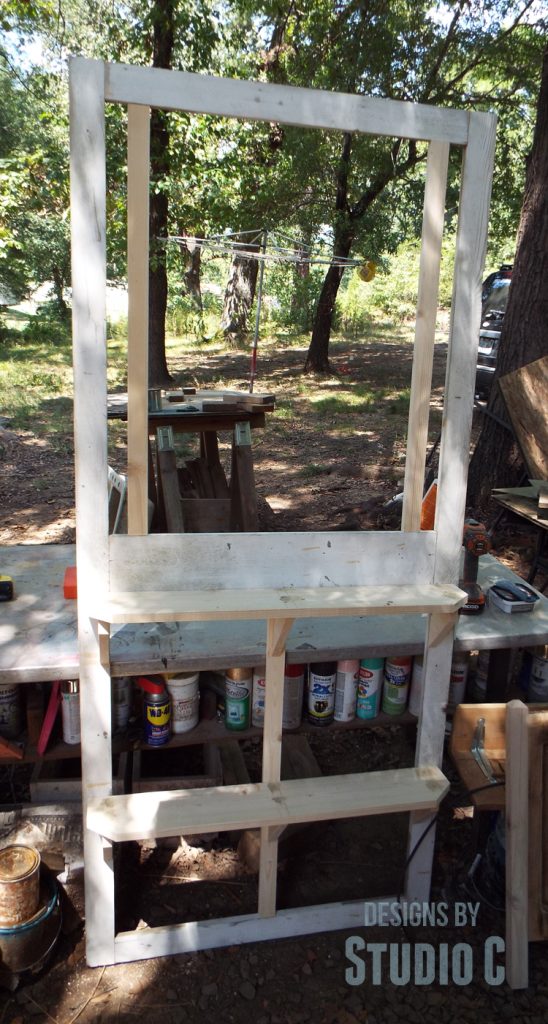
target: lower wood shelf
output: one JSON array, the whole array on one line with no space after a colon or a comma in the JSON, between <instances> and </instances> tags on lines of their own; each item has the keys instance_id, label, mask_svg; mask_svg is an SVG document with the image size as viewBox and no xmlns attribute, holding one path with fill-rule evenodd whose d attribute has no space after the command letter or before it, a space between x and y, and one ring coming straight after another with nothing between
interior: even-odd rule
<instances>
[{"instance_id":1,"label":"lower wood shelf","mask_svg":"<svg viewBox=\"0 0 548 1024\"><path fill-rule=\"evenodd\" d=\"M212 743L223 743L262 737L263 730L254 726L243 730L227 730L223 722L216 719L202 719L195 728L185 733L174 734L167 743L160 746L152 746L143 742L137 730L133 733L115 734L112 739L112 750L114 754L130 750L163 751L174 748ZM357 718L345 723L333 722L329 726L319 727L305 721L295 730L288 731L287 735L296 733L317 734L364 729L379 727L417 725L417 718L408 712L396 716L380 713L374 718L365 720ZM12 741L21 747L22 755L15 763L33 763L41 759L45 761L81 758L81 744L70 745L58 740L51 743L42 757L37 753L35 745L27 743L24 738L20 741ZM0 765L14 763L16 758L8 757L0 757Z\"/></svg>"},{"instance_id":2,"label":"lower wood shelf","mask_svg":"<svg viewBox=\"0 0 548 1024\"><path fill-rule=\"evenodd\" d=\"M449 788L449 782L437 767L428 765L411 768L325 777L318 779L297 779L273 783L261 783L172 792L142 793L91 800L88 806L87 828L114 842L265 826L284 827L289 824L417 810L434 811Z\"/></svg>"}]
</instances>

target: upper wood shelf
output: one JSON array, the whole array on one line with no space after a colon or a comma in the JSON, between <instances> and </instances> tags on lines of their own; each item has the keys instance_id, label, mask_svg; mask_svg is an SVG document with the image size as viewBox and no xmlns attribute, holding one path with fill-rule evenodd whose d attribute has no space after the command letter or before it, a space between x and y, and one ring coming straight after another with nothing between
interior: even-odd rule
<instances>
[{"instance_id":1,"label":"upper wood shelf","mask_svg":"<svg viewBox=\"0 0 548 1024\"><path fill-rule=\"evenodd\" d=\"M466 594L456 586L448 584L412 586L336 587L216 590L126 592L113 593L102 602L91 604L90 613L96 620L112 624L178 621L196 621L234 619L277 619L413 613L454 613L465 603Z\"/></svg>"}]
</instances>

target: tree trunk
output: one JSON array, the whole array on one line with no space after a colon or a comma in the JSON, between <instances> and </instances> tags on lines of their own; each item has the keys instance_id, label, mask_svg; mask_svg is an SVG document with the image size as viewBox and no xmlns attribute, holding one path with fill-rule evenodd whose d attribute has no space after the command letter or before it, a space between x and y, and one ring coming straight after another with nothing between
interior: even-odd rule
<instances>
[{"instance_id":1,"label":"tree trunk","mask_svg":"<svg viewBox=\"0 0 548 1024\"><path fill-rule=\"evenodd\" d=\"M317 305L312 335L303 371L325 373L330 371L329 356L329 344L334 307L344 268L331 265L326 274ZM350 224L348 205L348 182L352 137L351 133L344 133L343 142L336 180L336 215L333 252L334 257L348 257L355 236Z\"/></svg>"},{"instance_id":2,"label":"tree trunk","mask_svg":"<svg viewBox=\"0 0 548 1024\"><path fill-rule=\"evenodd\" d=\"M168 290L165 242L168 235L169 207L167 193L162 186L169 176L169 133L166 114L154 108L151 113L151 183L160 187L151 188L149 223L150 245L149 294L149 384L153 387L169 385L171 380L167 365L165 350L165 326ZM174 38L174 0L155 0L152 16L153 26L153 67L170 69Z\"/></svg>"},{"instance_id":3,"label":"tree trunk","mask_svg":"<svg viewBox=\"0 0 548 1024\"><path fill-rule=\"evenodd\" d=\"M70 317L70 310L64 298L64 289L65 281L61 269L57 266L53 266L52 270L53 288L58 309L62 320L68 320Z\"/></svg>"},{"instance_id":4,"label":"tree trunk","mask_svg":"<svg viewBox=\"0 0 548 1024\"><path fill-rule=\"evenodd\" d=\"M499 377L548 354L548 192L546 185L548 178L548 49L544 55L542 77L537 109L537 117L532 150L528 160L524 195L517 240L517 249L506 313L503 323L495 374L487 410L505 420L509 419L497 381ZM487 415L470 465L468 500L471 505L481 505L489 499L493 486L515 486L523 470L523 464L512 434Z\"/></svg>"},{"instance_id":5,"label":"tree trunk","mask_svg":"<svg viewBox=\"0 0 548 1024\"><path fill-rule=\"evenodd\" d=\"M242 339L247 331L249 314L253 303L258 273L258 260L247 258L234 253L224 297L224 301L220 327L226 335L231 335L236 339ZM260 248L258 244L246 245L246 249L258 252Z\"/></svg>"},{"instance_id":6,"label":"tree trunk","mask_svg":"<svg viewBox=\"0 0 548 1024\"><path fill-rule=\"evenodd\" d=\"M194 241L189 239L188 241L179 243L181 252L183 258L185 269L183 275L182 290L183 294L189 297L197 312L201 315L203 311L203 305L201 291L201 248Z\"/></svg>"},{"instance_id":7,"label":"tree trunk","mask_svg":"<svg viewBox=\"0 0 548 1024\"><path fill-rule=\"evenodd\" d=\"M326 274L318 301L311 339L304 367L304 372L326 373L330 371L329 354L329 345L332 322L336 299L344 271L344 267L330 266ZM349 255L353 239L352 233L347 230L344 235L344 239L334 246L334 256L345 257Z\"/></svg>"},{"instance_id":8,"label":"tree trunk","mask_svg":"<svg viewBox=\"0 0 548 1024\"><path fill-rule=\"evenodd\" d=\"M348 200L348 182L350 171L350 157L352 142L352 133L345 133L336 178L336 214L334 234L334 257L348 257L362 218L390 182L400 177L425 157L417 151L416 143L412 140L407 143L407 157L398 163L404 140L396 139L386 157L384 164L370 186L352 206ZM312 337L305 363L304 369L324 373L329 371L329 340L336 297L344 269L331 266L326 275L317 307Z\"/></svg>"}]
</instances>

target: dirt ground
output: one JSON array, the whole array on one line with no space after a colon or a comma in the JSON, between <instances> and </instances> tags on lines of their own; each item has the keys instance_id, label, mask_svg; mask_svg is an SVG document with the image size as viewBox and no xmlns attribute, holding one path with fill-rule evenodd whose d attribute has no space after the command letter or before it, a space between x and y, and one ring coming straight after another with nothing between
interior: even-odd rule
<instances>
[{"instance_id":1,"label":"dirt ground","mask_svg":"<svg viewBox=\"0 0 548 1024\"><path fill-rule=\"evenodd\" d=\"M66 887L74 906L51 960L40 975L23 978L17 992L0 991L0 1024L52 1021L62 1024L147 1020L158 1011L166 1024L222 1020L243 1024L332 1024L477 1021L494 1024L506 1018L536 1024L548 1019L545 945L531 946L531 986L523 994L488 984L484 976L484 944L489 936L504 935L504 917L496 908L502 898L492 859L477 887L483 896L477 924L454 925L454 903L477 900L476 882L466 878L476 853L473 824L461 807L467 803L449 762L444 768L455 785L441 813L436 849L433 900L447 902L450 922L444 927L371 927L164 958L120 966L92 969L85 967L81 879L77 871ZM275 393L278 411L268 416L265 430L254 432L253 451L263 530L346 530L398 528L398 513L383 507L401 488L412 348L395 338L391 343L334 344L332 378L303 378L304 349L265 347L260 353L256 390ZM167 923L171 920L204 918L255 911L257 877L243 869L235 851L220 838L205 837L201 842L181 840L178 845L133 847L120 857L118 919L123 928ZM405 819L329 823L280 864L280 904L286 907L399 892L405 858ZM66 449L28 431L13 432L8 422L0 429L1 505L0 544L69 543L74 540L72 424L67 423ZM366 941L405 946L469 943L475 960L471 984L445 983L438 972L432 984L394 984L386 961L379 984L364 953L365 980L344 945L353 934ZM309 742L324 774L412 764L414 728L396 725L340 734L321 729ZM249 363L246 353L201 350L178 360L172 368L179 385L246 387ZM526 573L534 538L516 522L500 525L495 535L495 554L520 574ZM436 349L430 441L433 445L440 423L446 351L442 333ZM109 459L118 470L124 470L124 434L118 429L112 436ZM26 783L4 768L3 790L16 795ZM257 743L248 741L245 752L251 773L259 758ZM228 459L229 437L222 446Z\"/></svg>"}]
</instances>

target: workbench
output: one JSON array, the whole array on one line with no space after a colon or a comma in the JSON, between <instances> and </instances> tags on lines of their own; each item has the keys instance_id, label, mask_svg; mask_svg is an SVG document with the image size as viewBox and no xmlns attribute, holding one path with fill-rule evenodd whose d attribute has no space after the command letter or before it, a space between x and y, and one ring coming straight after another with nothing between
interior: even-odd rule
<instances>
[{"instance_id":1,"label":"workbench","mask_svg":"<svg viewBox=\"0 0 548 1024\"><path fill-rule=\"evenodd\" d=\"M185 389L181 393L158 390L154 408L148 408L149 459L148 494L155 508L155 530L172 532L220 532L226 530L257 530L259 526L251 437L252 430L265 427L265 414L275 409L275 397L270 394L251 394L230 390L205 390ZM165 428L170 428L174 435L193 435L199 437L199 458L189 460L183 470L177 471L175 452L171 450L173 442ZM127 393L108 395L107 414L109 419L128 420ZM219 435L222 431L229 433L231 438L230 478L228 483L219 455ZM156 455L154 459L152 442L156 443Z\"/></svg>"},{"instance_id":2,"label":"workbench","mask_svg":"<svg viewBox=\"0 0 548 1024\"><path fill-rule=\"evenodd\" d=\"M54 544L5 547L2 553L3 573L13 576L15 588L15 600L0 605L0 685L78 678L76 602L63 599L64 568L75 563L75 546ZM124 625L113 629L111 644L112 674L118 676L170 671L221 670L234 665L251 666L265 663L264 627L262 621L241 619L237 622L220 621L172 622ZM290 663L315 662L354 658L423 653L425 638L425 615L397 615L393 616L347 616L335 619L305 618L295 621L287 640L287 658ZM501 673L506 680L507 650L547 643L548 633L548 598L541 596L533 613L509 614L488 606L481 615L459 615L455 643L455 651L488 650L500 652L495 677ZM479 559L479 583L486 589L496 578L520 579L492 555L484 555ZM492 699L505 699L500 686Z\"/></svg>"},{"instance_id":3,"label":"workbench","mask_svg":"<svg viewBox=\"0 0 548 1024\"><path fill-rule=\"evenodd\" d=\"M548 540L548 519L541 517L538 498L539 492L538 483L527 486L512 488L500 488L492 490L492 497L502 508L529 522L538 530L535 550L527 580L532 583L538 571L548 572L548 560L545 554L546 545Z\"/></svg>"}]
</instances>

